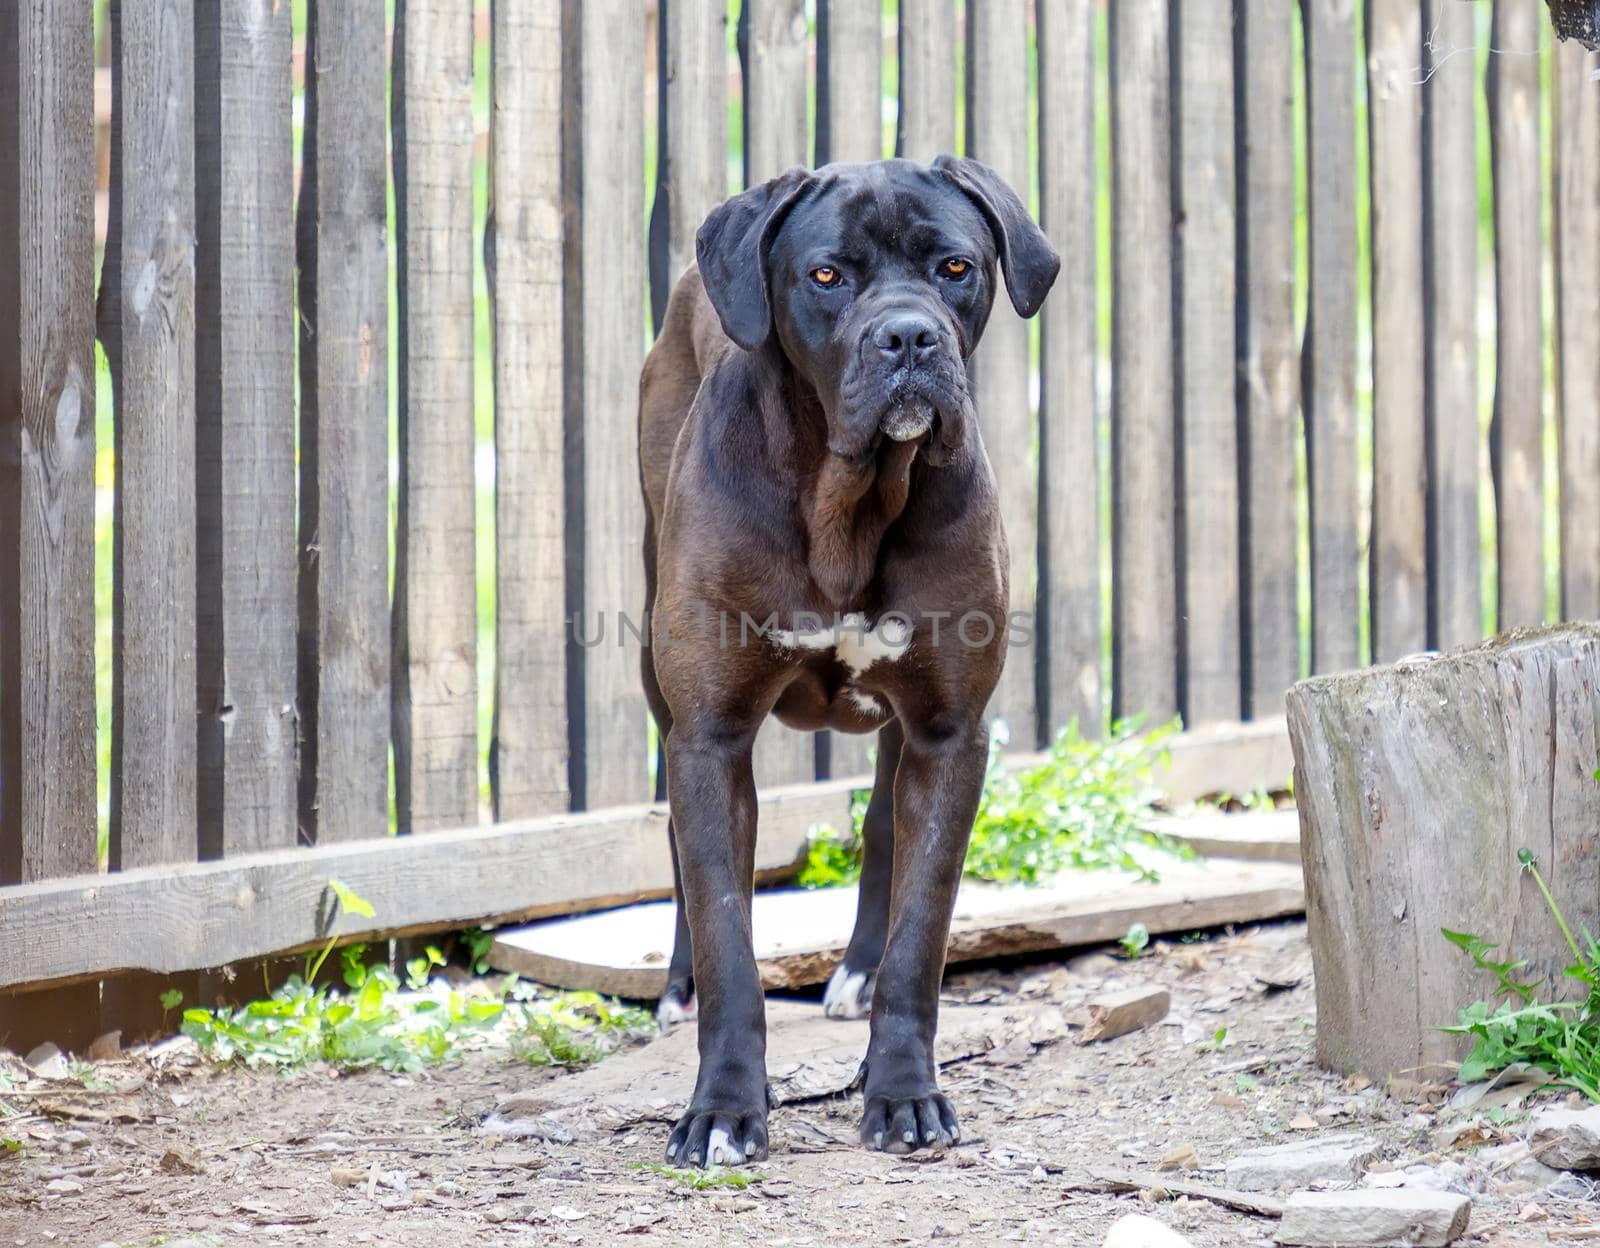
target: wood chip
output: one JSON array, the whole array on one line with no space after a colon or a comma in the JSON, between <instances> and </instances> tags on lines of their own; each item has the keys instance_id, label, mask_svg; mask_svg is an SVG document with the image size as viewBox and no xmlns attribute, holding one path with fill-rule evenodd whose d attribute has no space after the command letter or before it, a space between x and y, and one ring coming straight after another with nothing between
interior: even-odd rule
<instances>
[{"instance_id":1,"label":"wood chip","mask_svg":"<svg viewBox=\"0 0 1600 1248\"><path fill-rule=\"evenodd\" d=\"M1166 1017L1170 1007L1170 994L1166 988L1145 986L1102 995L1091 999L1087 1004L1088 1022L1079 1037L1079 1042L1085 1044L1115 1038L1154 1024Z\"/></svg>"},{"instance_id":2,"label":"wood chip","mask_svg":"<svg viewBox=\"0 0 1600 1248\"><path fill-rule=\"evenodd\" d=\"M1067 1190L1164 1193L1170 1196L1185 1196L1264 1217L1281 1217L1286 1202L1269 1197L1170 1178L1166 1176L1139 1172L1095 1169L1090 1172L1092 1182L1071 1187Z\"/></svg>"}]
</instances>

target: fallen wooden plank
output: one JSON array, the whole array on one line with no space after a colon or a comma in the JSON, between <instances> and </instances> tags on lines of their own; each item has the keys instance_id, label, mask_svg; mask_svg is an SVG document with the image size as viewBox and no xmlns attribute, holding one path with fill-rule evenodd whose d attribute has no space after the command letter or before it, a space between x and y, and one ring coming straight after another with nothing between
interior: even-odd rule
<instances>
[{"instance_id":1,"label":"fallen wooden plank","mask_svg":"<svg viewBox=\"0 0 1600 1248\"><path fill-rule=\"evenodd\" d=\"M1087 1006L1088 1020L1077 1038L1081 1045L1113 1039L1158 1022L1165 1018L1170 1008L1170 994L1168 989L1143 985L1089 999Z\"/></svg>"},{"instance_id":2,"label":"fallen wooden plank","mask_svg":"<svg viewBox=\"0 0 1600 1248\"><path fill-rule=\"evenodd\" d=\"M1201 856L1209 858L1227 858L1295 863L1300 862L1300 833L1298 812L1294 808L1263 813L1231 814L1220 812L1199 812L1153 820L1149 825L1151 830L1184 843Z\"/></svg>"},{"instance_id":3,"label":"fallen wooden plank","mask_svg":"<svg viewBox=\"0 0 1600 1248\"><path fill-rule=\"evenodd\" d=\"M1153 933L1182 931L1299 913L1305 905L1299 866L1270 862L1177 862L1162 866L1160 883L1150 884L1108 872L1072 872L1039 887L962 882L947 957L954 963L1036 950L1092 944L1120 938L1137 922ZM499 932L488 958L493 965L543 983L643 999L658 996L664 987L673 934L674 908L666 901ZM841 959L855 919L856 889L841 888L813 891L792 890L757 894L753 918L757 962L767 988L791 988L825 981Z\"/></svg>"}]
</instances>

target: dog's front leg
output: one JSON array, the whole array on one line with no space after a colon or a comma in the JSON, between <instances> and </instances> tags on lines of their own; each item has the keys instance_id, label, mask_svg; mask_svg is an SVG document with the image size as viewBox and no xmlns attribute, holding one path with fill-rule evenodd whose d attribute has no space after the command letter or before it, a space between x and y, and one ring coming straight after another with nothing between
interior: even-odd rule
<instances>
[{"instance_id":1,"label":"dog's front leg","mask_svg":"<svg viewBox=\"0 0 1600 1248\"><path fill-rule=\"evenodd\" d=\"M959 1138L957 1119L950 1102L938 1091L934 1050L939 995L956 892L983 782L987 757L987 732L980 719L957 726L907 724L895 785L893 884L888 938L874 993L864 1087L865 1109L861 1125L862 1143L893 1153L908 1153L919 1147L947 1147Z\"/></svg>"},{"instance_id":2,"label":"dog's front leg","mask_svg":"<svg viewBox=\"0 0 1600 1248\"><path fill-rule=\"evenodd\" d=\"M668 784L690 931L698 1006L699 1070L693 1100L670 1134L666 1158L676 1164L695 1166L765 1160L768 1152L764 998L752 946L751 913L757 804L751 757L753 734L691 724L679 719L667 740Z\"/></svg>"}]
</instances>

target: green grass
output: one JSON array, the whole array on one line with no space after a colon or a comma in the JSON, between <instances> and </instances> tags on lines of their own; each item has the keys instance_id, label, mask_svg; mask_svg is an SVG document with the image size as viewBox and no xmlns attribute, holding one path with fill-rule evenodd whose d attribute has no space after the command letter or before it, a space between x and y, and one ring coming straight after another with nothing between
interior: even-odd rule
<instances>
[{"instance_id":1,"label":"green grass","mask_svg":"<svg viewBox=\"0 0 1600 1248\"><path fill-rule=\"evenodd\" d=\"M1600 1104L1600 942L1586 928L1578 939L1555 901L1530 851L1519 850L1519 862L1536 882L1574 960L1564 971L1564 977L1582 987L1579 1000L1548 1001L1540 999L1541 982L1518 980L1526 961L1497 961L1490 956L1496 947L1476 935L1444 929L1443 936L1470 957L1476 967L1495 978L1494 1000L1473 1002L1462 1010L1458 1024L1443 1030L1473 1038L1474 1048L1458 1072L1461 1083L1478 1082L1518 1062L1550 1073L1556 1084L1569 1087Z\"/></svg>"},{"instance_id":2,"label":"green grass","mask_svg":"<svg viewBox=\"0 0 1600 1248\"><path fill-rule=\"evenodd\" d=\"M1186 857L1187 849L1145 829L1159 792L1152 783L1153 768L1164 758L1165 743L1179 728L1176 720L1147 734L1137 734L1137 723L1116 725L1104 740L1084 739L1072 723L1056 737L1043 764L1009 773L1002 763L1003 736L992 737L988 772L964 867L967 878L1037 884L1067 869L1119 869L1153 881L1158 875L1151 859L1160 853ZM807 859L798 878L802 887L819 888L853 883L859 876L866 794L857 795L853 827L848 838L825 826L812 829Z\"/></svg>"},{"instance_id":3,"label":"green grass","mask_svg":"<svg viewBox=\"0 0 1600 1248\"><path fill-rule=\"evenodd\" d=\"M744 1190L757 1183L764 1181L765 1174L745 1169L734 1170L713 1166L703 1170L680 1168L658 1163L636 1165L634 1169L662 1176L692 1191L699 1191L723 1189Z\"/></svg>"}]
</instances>

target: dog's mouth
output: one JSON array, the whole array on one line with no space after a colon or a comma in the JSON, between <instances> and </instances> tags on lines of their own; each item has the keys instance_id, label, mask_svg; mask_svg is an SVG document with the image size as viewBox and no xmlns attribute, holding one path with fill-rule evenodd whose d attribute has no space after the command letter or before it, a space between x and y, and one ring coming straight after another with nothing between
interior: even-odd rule
<instances>
[{"instance_id":1,"label":"dog's mouth","mask_svg":"<svg viewBox=\"0 0 1600 1248\"><path fill-rule=\"evenodd\" d=\"M918 395L893 402L880 423L881 432L890 440L903 443L916 441L930 434L938 420L938 412L934 404Z\"/></svg>"}]
</instances>

